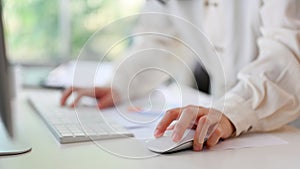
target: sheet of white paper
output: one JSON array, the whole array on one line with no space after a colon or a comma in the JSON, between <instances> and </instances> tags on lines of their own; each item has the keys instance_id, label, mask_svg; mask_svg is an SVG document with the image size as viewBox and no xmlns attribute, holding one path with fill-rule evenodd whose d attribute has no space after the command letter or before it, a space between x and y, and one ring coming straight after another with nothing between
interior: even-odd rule
<instances>
[{"instance_id":1,"label":"sheet of white paper","mask_svg":"<svg viewBox=\"0 0 300 169\"><path fill-rule=\"evenodd\" d=\"M166 87L162 87L158 89L148 97L143 98L136 100L134 100L130 103L136 108L138 108L138 111L128 111L128 104L118 106L118 109L112 109L107 112L103 112L104 117L109 118L118 123L122 125L126 128L133 133L136 139L147 139L154 138L153 133L156 126L160 120L163 116L165 111L176 107L180 107L184 106L188 104L203 105L209 105L211 100L209 96L195 91L186 87L182 86L179 88L174 84ZM183 90L184 92L180 91Z\"/></svg>"},{"instance_id":2,"label":"sheet of white paper","mask_svg":"<svg viewBox=\"0 0 300 169\"><path fill-rule=\"evenodd\" d=\"M72 86L83 87L87 87L102 86L106 84L112 76L113 70L113 64L110 62L84 61L86 60L74 60L67 63L61 65L50 72L48 76L44 81L44 85L51 87L67 87Z\"/></svg>"},{"instance_id":3,"label":"sheet of white paper","mask_svg":"<svg viewBox=\"0 0 300 169\"><path fill-rule=\"evenodd\" d=\"M148 125L150 126L131 127L127 127L128 130L133 133L135 138L140 140L153 139L154 137L154 130L156 126L157 125Z\"/></svg>"},{"instance_id":4,"label":"sheet of white paper","mask_svg":"<svg viewBox=\"0 0 300 169\"><path fill-rule=\"evenodd\" d=\"M138 139L145 139L154 138L153 133L155 128L157 124L160 120L162 116L159 113L155 112L152 113L150 112L143 113L145 112L129 112L131 113L126 112L121 114L114 112L109 112L111 113L106 113L105 112L104 117L114 120L113 121L118 123L125 127L128 130L133 133L135 138Z\"/></svg>"},{"instance_id":5,"label":"sheet of white paper","mask_svg":"<svg viewBox=\"0 0 300 169\"><path fill-rule=\"evenodd\" d=\"M246 148L255 147L259 147L272 146L277 145L288 144L288 142L278 137L271 134L265 133L250 133L252 134L247 134L239 137L226 140L221 142L217 145L211 148L211 150L216 150L235 149Z\"/></svg>"}]
</instances>

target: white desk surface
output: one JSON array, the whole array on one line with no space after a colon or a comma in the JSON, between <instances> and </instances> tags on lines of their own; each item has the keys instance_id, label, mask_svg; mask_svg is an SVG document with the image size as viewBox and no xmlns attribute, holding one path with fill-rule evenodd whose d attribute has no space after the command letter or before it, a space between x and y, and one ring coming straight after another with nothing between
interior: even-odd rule
<instances>
[{"instance_id":1,"label":"white desk surface","mask_svg":"<svg viewBox=\"0 0 300 169\"><path fill-rule=\"evenodd\" d=\"M184 169L188 168L207 169L232 169L239 168L248 169L258 168L267 169L300 168L300 130L287 126L277 131L271 133L289 142L289 144L264 147L254 148L246 148L233 150L211 151L196 152L190 151L186 151L173 154L161 155L154 157L142 159L136 159L120 157L103 150L93 142L89 142L63 145L59 144L56 139L44 123L25 101L21 103L17 119L17 129L18 135L29 143L33 148L31 152L23 155L0 157L0 169L31 169L35 168L48 169L89 169L98 168L109 169L113 168L132 169L153 169L157 168ZM114 146L116 152L130 152L130 154L138 154L147 150L136 140L127 138L125 139L117 139L101 141L101 145L108 147Z\"/></svg>"}]
</instances>

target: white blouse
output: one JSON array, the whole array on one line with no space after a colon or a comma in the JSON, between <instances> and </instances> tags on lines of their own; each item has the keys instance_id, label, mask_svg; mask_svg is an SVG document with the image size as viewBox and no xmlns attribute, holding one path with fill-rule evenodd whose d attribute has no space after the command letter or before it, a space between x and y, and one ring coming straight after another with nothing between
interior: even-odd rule
<instances>
[{"instance_id":1,"label":"white blouse","mask_svg":"<svg viewBox=\"0 0 300 169\"><path fill-rule=\"evenodd\" d=\"M113 87L118 90L123 100L144 95L156 86L160 84L171 76L181 84L191 84L193 80L192 70L196 61L200 61L210 74L212 86L212 93L219 98L212 106L222 111L232 122L236 129L236 135L250 131L269 131L280 127L297 118L300 114L300 1L296 0L202 0L168 0L164 5L155 0L147 0L143 13L139 18L135 31L133 45L120 62L116 64L116 73L111 82ZM208 43L212 45L218 55L211 51Z\"/></svg>"}]
</instances>

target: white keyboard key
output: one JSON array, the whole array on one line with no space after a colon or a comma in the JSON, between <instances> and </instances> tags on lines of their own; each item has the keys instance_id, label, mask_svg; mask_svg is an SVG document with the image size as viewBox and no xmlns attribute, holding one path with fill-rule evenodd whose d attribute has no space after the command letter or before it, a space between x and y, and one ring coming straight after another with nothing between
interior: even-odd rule
<instances>
[{"instance_id":1,"label":"white keyboard key","mask_svg":"<svg viewBox=\"0 0 300 169\"><path fill-rule=\"evenodd\" d=\"M30 97L29 100L31 104L39 114L48 126L53 133L58 139L62 143L68 143L86 141L104 139L124 137L133 136L133 134L127 130L122 126L113 122L108 123L105 119L104 121L98 110L94 111L85 111L88 109L82 109L76 113L74 109L67 108L63 108L56 104L49 102L51 96L47 95L44 99L40 97ZM59 98L56 98L52 100L59 100Z\"/></svg>"}]
</instances>

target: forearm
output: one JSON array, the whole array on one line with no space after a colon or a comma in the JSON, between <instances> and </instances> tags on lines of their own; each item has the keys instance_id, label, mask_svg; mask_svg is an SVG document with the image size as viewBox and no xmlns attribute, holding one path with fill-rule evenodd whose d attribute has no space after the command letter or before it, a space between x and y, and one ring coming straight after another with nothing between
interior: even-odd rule
<instances>
[{"instance_id":1,"label":"forearm","mask_svg":"<svg viewBox=\"0 0 300 169\"><path fill-rule=\"evenodd\" d=\"M262 26L261 28L262 34L257 43L259 48L259 57L242 70L238 75L239 82L232 90L227 93L223 99L219 100L217 109L222 110L226 116L230 119L236 128L236 134L238 135L244 132L253 131L269 131L280 127L295 119L299 116L300 112L299 99L300 101L300 91L298 86L300 71L300 49L299 45L300 31L300 19L296 9L299 8L299 1L293 0L287 1L278 0L274 1L266 1L261 10ZM274 9L278 9L276 13L273 12Z\"/></svg>"}]
</instances>

